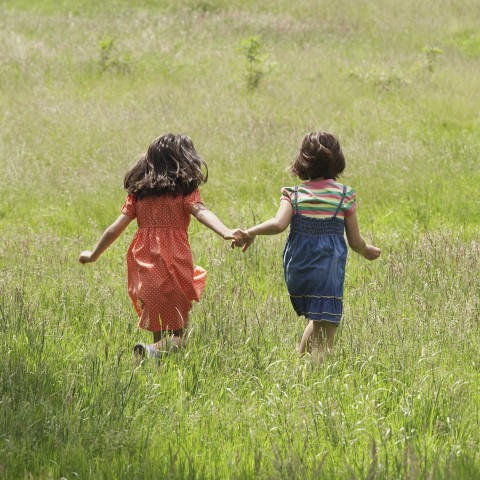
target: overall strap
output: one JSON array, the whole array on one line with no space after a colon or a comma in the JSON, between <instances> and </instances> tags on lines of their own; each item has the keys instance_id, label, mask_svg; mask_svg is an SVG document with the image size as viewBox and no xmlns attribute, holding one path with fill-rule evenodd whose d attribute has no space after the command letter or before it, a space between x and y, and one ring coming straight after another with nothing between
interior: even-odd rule
<instances>
[{"instance_id":1,"label":"overall strap","mask_svg":"<svg viewBox=\"0 0 480 480\"><path fill-rule=\"evenodd\" d=\"M294 210L295 214L298 214L298 186L295 186L294 191L294 203L293 201Z\"/></svg>"},{"instance_id":2,"label":"overall strap","mask_svg":"<svg viewBox=\"0 0 480 480\"><path fill-rule=\"evenodd\" d=\"M343 194L341 198L341 200L337 208L333 217L333 218L337 218L336 217L344 201L346 194L347 188L345 184L343 187Z\"/></svg>"}]
</instances>

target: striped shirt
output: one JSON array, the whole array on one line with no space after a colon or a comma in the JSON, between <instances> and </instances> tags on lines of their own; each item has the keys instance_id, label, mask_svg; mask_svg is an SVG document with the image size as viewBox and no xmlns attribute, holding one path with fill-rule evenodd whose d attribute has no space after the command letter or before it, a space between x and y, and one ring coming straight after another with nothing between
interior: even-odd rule
<instances>
[{"instance_id":1,"label":"striped shirt","mask_svg":"<svg viewBox=\"0 0 480 480\"><path fill-rule=\"evenodd\" d=\"M329 218L333 216L341 200L343 193L343 185L331 179L317 181L307 181L298 186L298 212L308 217L319 218ZM350 215L356 210L356 193L352 188L347 186L345 198L341 208L336 217L342 219ZM289 201L293 206L295 187L283 187L282 194L281 200Z\"/></svg>"}]
</instances>

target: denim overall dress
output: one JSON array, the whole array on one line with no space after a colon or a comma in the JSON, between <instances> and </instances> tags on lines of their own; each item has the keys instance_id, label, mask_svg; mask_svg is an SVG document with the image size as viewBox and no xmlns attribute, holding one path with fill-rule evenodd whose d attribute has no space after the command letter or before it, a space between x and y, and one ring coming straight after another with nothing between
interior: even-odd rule
<instances>
[{"instance_id":1,"label":"denim overall dress","mask_svg":"<svg viewBox=\"0 0 480 480\"><path fill-rule=\"evenodd\" d=\"M320 219L304 216L298 212L298 185L294 191L294 213L291 220L290 230L283 254L284 275L291 302L298 316L303 316L309 320L320 321L327 321L338 325L341 319L343 304L343 290L345 275L345 268L348 248L344 237L344 220L336 217L344 201L347 187L343 185L343 196L332 218Z\"/></svg>"}]
</instances>

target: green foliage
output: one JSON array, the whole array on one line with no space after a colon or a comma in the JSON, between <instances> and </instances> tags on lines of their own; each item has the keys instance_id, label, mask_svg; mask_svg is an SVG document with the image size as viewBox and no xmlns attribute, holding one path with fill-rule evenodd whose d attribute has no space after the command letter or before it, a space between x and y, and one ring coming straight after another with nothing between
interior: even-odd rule
<instances>
[{"instance_id":1,"label":"green foliage","mask_svg":"<svg viewBox=\"0 0 480 480\"><path fill-rule=\"evenodd\" d=\"M432 73L435 69L438 61L438 57L442 54L443 54L443 50L438 47L436 47L426 46L422 48L422 52L423 52L425 56L425 60L427 68Z\"/></svg>"},{"instance_id":2,"label":"green foliage","mask_svg":"<svg viewBox=\"0 0 480 480\"><path fill-rule=\"evenodd\" d=\"M112 72L129 73L131 69L130 66L131 61L130 59L130 55L118 55L114 39L108 35L105 35L98 43L98 51L99 55L98 64L101 72L105 72L109 71Z\"/></svg>"},{"instance_id":3,"label":"green foliage","mask_svg":"<svg viewBox=\"0 0 480 480\"><path fill-rule=\"evenodd\" d=\"M76 238L58 240L26 234L20 243L14 238L3 238L11 261L4 267L0 286L1 404L3 430L0 439L3 472L6 478L77 476L84 477L138 478L154 472L163 478L230 478L233 471L238 478L344 478L353 473L363 478L416 478L445 478L445 472L469 474L472 479L478 472L478 423L474 407L480 400L476 377L479 364L477 285L470 272L480 269L480 242L465 242L455 233L425 233L397 242L388 234L377 239L384 249L384 260L365 268L364 260L352 255L349 260L346 311L335 350L322 368L296 357L295 347L303 326L290 311L281 276L281 238L259 238L247 258L198 228L192 232L192 244L210 259L210 283L203 299L193 312L191 338L186 350L158 361L133 362L130 345L140 335L124 287L123 245L116 246L91 269L78 268L71 257L82 245Z\"/></svg>"},{"instance_id":4,"label":"green foliage","mask_svg":"<svg viewBox=\"0 0 480 480\"><path fill-rule=\"evenodd\" d=\"M460 49L464 54L471 58L480 58L480 33L478 30L474 30L466 29L468 30L463 30L456 33L452 36L451 41L454 45Z\"/></svg>"},{"instance_id":5,"label":"green foliage","mask_svg":"<svg viewBox=\"0 0 480 480\"><path fill-rule=\"evenodd\" d=\"M276 64L275 62L269 62L270 53L261 53L262 46L260 37L256 36L252 36L247 39L243 39L241 43L240 51L244 56L247 62L246 82L249 90L255 90L259 85L262 78L272 70Z\"/></svg>"}]
</instances>

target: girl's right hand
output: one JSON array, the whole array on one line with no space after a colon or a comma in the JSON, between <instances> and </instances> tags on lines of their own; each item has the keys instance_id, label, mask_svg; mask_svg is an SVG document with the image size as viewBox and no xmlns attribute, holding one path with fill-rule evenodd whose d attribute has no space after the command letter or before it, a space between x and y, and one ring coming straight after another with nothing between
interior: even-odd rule
<instances>
[{"instance_id":1,"label":"girl's right hand","mask_svg":"<svg viewBox=\"0 0 480 480\"><path fill-rule=\"evenodd\" d=\"M242 247L242 252L245 252L253 242L256 236L253 236L247 231L239 229L236 229L233 233L232 248L236 247Z\"/></svg>"},{"instance_id":2,"label":"girl's right hand","mask_svg":"<svg viewBox=\"0 0 480 480\"><path fill-rule=\"evenodd\" d=\"M92 258L92 252L90 251L82 251L79 257L79 262L83 264L90 263L95 261L96 260Z\"/></svg>"},{"instance_id":3,"label":"girl's right hand","mask_svg":"<svg viewBox=\"0 0 480 480\"><path fill-rule=\"evenodd\" d=\"M372 245L366 245L366 250L363 256L368 260L372 261L376 259L380 256L381 252L379 248Z\"/></svg>"}]
</instances>

